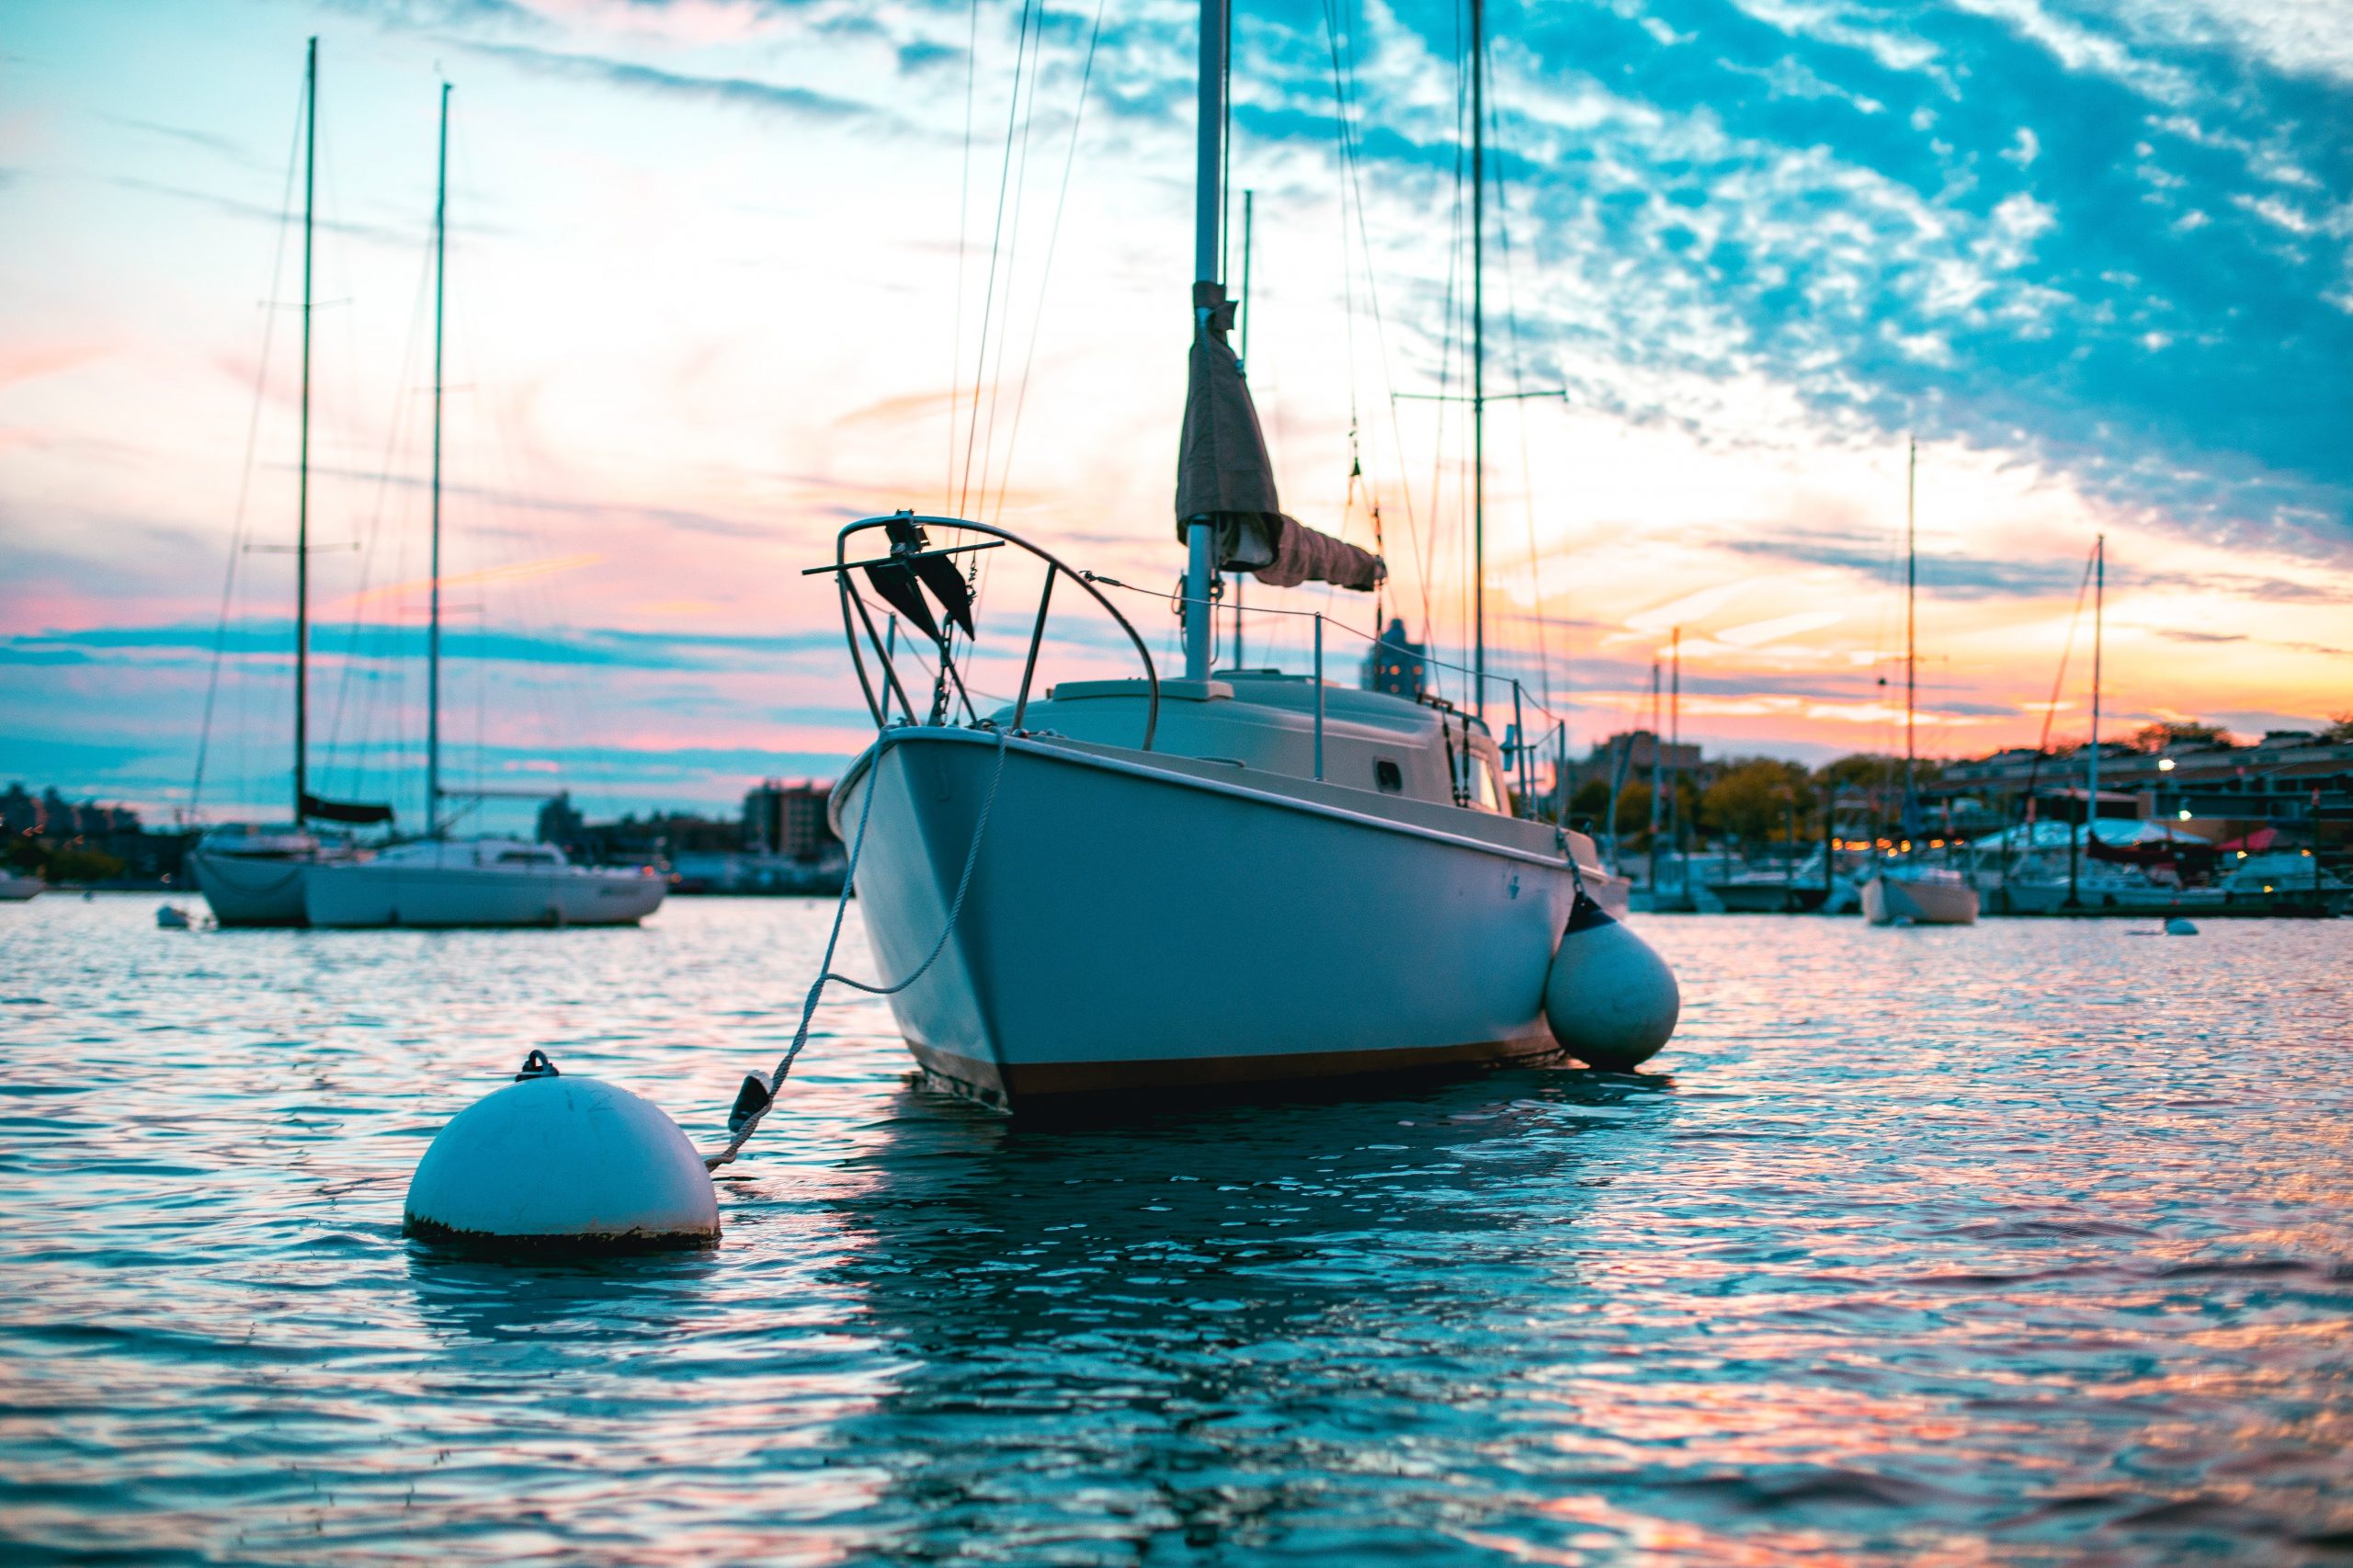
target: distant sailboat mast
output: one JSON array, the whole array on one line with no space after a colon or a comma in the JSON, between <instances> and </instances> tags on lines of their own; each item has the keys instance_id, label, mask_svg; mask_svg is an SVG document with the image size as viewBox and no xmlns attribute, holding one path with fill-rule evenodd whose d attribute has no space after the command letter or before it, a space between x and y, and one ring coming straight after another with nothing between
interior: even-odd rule
<instances>
[{"instance_id":1,"label":"distant sailboat mast","mask_svg":"<svg viewBox=\"0 0 2353 1568\"><path fill-rule=\"evenodd\" d=\"M1907 437L1905 659L1905 755L1902 832L1907 839L1915 831L1917 816L1915 784L1915 698L1916 665L1915 618L1916 572L1915 496L1916 482L1916 439Z\"/></svg>"},{"instance_id":2,"label":"distant sailboat mast","mask_svg":"<svg viewBox=\"0 0 2353 1568\"><path fill-rule=\"evenodd\" d=\"M446 208L449 84L444 82L440 96L435 236L434 381L432 392L432 465L431 486L430 605L428 632L428 716L426 828L429 836L438 835L440 824L439 724L442 564L441 560L442 421L444 385L444 290L446 272Z\"/></svg>"},{"instance_id":3,"label":"distant sailboat mast","mask_svg":"<svg viewBox=\"0 0 2353 1568\"><path fill-rule=\"evenodd\" d=\"M2099 732L2104 629L2105 535L2097 536L2095 552L2095 632L2092 670L2088 774L2089 797L2086 822L2096 824L2098 814L2100 753ZM2086 828L2088 839L2097 844L2097 825Z\"/></svg>"},{"instance_id":4,"label":"distant sailboat mast","mask_svg":"<svg viewBox=\"0 0 2353 1568\"><path fill-rule=\"evenodd\" d=\"M296 549L297 600L297 665L295 687L294 824L299 830L308 815L307 764L309 625L308 587L308 495L313 270L313 267L318 39L314 35L308 42L305 85L305 152L299 460L298 464L298 534Z\"/></svg>"}]
</instances>

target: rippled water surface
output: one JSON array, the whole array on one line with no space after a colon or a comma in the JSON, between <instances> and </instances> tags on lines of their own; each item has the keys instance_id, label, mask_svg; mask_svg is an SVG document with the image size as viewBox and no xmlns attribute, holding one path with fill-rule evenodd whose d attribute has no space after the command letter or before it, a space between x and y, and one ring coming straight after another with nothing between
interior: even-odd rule
<instances>
[{"instance_id":1,"label":"rippled water surface","mask_svg":"<svg viewBox=\"0 0 2353 1568\"><path fill-rule=\"evenodd\" d=\"M678 900L642 932L163 933L150 898L47 899L0 907L0 1547L19 1559L911 1561L1039 1562L2301 1562L2353 1558L2353 923L2214 922L2194 940L2118 921L1886 932L1825 919L1657 917L1640 926L1677 962L1688 998L1682 1036L1642 1078L1531 1069L1301 1104L1171 1111L1110 1127L1021 1126L918 1087L879 1003L831 1005L778 1114L721 1184L726 1240L712 1255L529 1268L450 1261L398 1235L405 1180L431 1134L533 1047L654 1096L708 1142L744 1070L768 1065L790 1033L829 903Z\"/></svg>"}]
</instances>

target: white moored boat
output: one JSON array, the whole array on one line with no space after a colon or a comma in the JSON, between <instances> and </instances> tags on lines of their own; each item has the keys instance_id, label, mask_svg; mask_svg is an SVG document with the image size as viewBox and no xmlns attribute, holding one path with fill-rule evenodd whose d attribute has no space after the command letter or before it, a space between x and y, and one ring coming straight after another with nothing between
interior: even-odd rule
<instances>
[{"instance_id":1,"label":"white moored boat","mask_svg":"<svg viewBox=\"0 0 2353 1568\"><path fill-rule=\"evenodd\" d=\"M299 926L305 924L304 876L312 866L355 861L358 852L339 839L324 838L304 827L257 827L243 824L207 831L188 854L188 867L221 926Z\"/></svg>"},{"instance_id":2,"label":"white moored boat","mask_svg":"<svg viewBox=\"0 0 2353 1568\"><path fill-rule=\"evenodd\" d=\"M317 834L311 823L358 825L388 824L393 813L387 805L344 802L319 798L309 788L310 631L309 455L313 210L306 198L303 222L301 434L297 463L296 579L292 739L292 823L269 826L233 824L206 832L188 854L188 867L220 927L300 926L305 923L303 881L311 866L347 862L363 854L339 833ZM319 50L314 37L308 49L303 97L305 165L314 166Z\"/></svg>"},{"instance_id":3,"label":"white moored boat","mask_svg":"<svg viewBox=\"0 0 2353 1568\"><path fill-rule=\"evenodd\" d=\"M0 902L18 902L29 900L44 891L46 885L42 879L34 875L0 872Z\"/></svg>"},{"instance_id":4,"label":"white moored boat","mask_svg":"<svg viewBox=\"0 0 2353 1568\"><path fill-rule=\"evenodd\" d=\"M368 860L311 866L302 880L302 901L311 925L330 927L407 926L465 927L633 926L658 908L667 890L667 879L652 868L577 867L556 846L491 835L448 837L442 802L452 795L497 793L443 790L440 767L441 496L441 310L447 230L447 163L449 87L445 82L440 94L440 180L433 228L435 288L433 446L431 489L431 581L427 631L426 785L427 837L381 850Z\"/></svg>"},{"instance_id":5,"label":"white moored boat","mask_svg":"<svg viewBox=\"0 0 2353 1568\"><path fill-rule=\"evenodd\" d=\"M1059 1096L1150 1093L1573 1054L1593 1064L1625 1069L1651 1056L1671 1034L1679 998L1665 963L1606 912L1626 902L1585 835L1527 817L1534 748L1515 722L1507 760L1479 715L1487 684L1483 619L1466 710L1429 698L1337 688L1322 681L1324 619L1314 619L1315 675L1213 670L1212 579L1245 571L1278 589L1313 581L1371 591L1386 579L1381 559L1283 515L1240 361L1226 340L1234 314L1218 274L1225 21L1223 0L1207 0L1201 19L1200 147L1190 381L1179 455L1176 517L1186 549L1183 679L1160 679L1142 639L1087 574L1001 528L903 513L843 528L832 564L850 654L880 737L848 769L829 803L895 1018L919 1062L957 1087L1010 1107ZM1016 701L983 715L962 670L976 630L972 588L955 560L1005 549L992 577L1002 591L1034 564L1044 573ZM1057 584L1082 593L1115 622L1142 666L1142 679L1064 681L1032 702L1033 677ZM861 579L896 612L898 637L882 636ZM962 543L934 545L928 528L962 534Z\"/></svg>"},{"instance_id":6,"label":"white moored boat","mask_svg":"<svg viewBox=\"0 0 2353 1568\"><path fill-rule=\"evenodd\" d=\"M1864 915L1871 926L1890 926L1901 921L1917 925L1973 925L1979 914L1980 893L1960 872L1945 868L1893 863L1881 866L1859 887Z\"/></svg>"},{"instance_id":7,"label":"white moored boat","mask_svg":"<svg viewBox=\"0 0 2353 1568\"><path fill-rule=\"evenodd\" d=\"M658 907L667 888L665 879L652 868L615 869L574 866L554 846L501 838L417 841L387 849L365 861L309 867L303 880L307 921L313 926L551 926L635 925Z\"/></svg>"},{"instance_id":8,"label":"white moored boat","mask_svg":"<svg viewBox=\"0 0 2353 1568\"><path fill-rule=\"evenodd\" d=\"M1872 867L1858 889L1863 915L1870 925L1968 925L1975 923L1980 910L1980 892L1970 881L1955 869L1914 859L1883 859ZM1919 809L1915 783L1916 654L1915 615L1917 565L1915 508L1916 442L1907 441L1904 718L1905 739L1903 808L1904 850L1909 855L1919 834Z\"/></svg>"},{"instance_id":9,"label":"white moored boat","mask_svg":"<svg viewBox=\"0 0 2353 1568\"><path fill-rule=\"evenodd\" d=\"M930 1071L994 1100L1166 1086L1199 1086L1555 1055L1563 1049L1545 1020L1546 976L1578 891L1611 883L1586 835L1453 802L1440 727L1461 723L1399 697L1325 687L1324 781L1311 777L1314 689L1304 677L1158 682L1161 723L1149 750L1137 746L1151 699L1145 681L1071 683L1029 709L1029 731L1003 738L975 727L892 728L850 768L833 798L836 831L852 839L876 790L855 880L881 970L902 976L923 963L947 920L983 806L995 795L961 914L937 964L891 1003L915 1056ZM1495 767L1493 742L1472 731L1480 767Z\"/></svg>"}]
</instances>

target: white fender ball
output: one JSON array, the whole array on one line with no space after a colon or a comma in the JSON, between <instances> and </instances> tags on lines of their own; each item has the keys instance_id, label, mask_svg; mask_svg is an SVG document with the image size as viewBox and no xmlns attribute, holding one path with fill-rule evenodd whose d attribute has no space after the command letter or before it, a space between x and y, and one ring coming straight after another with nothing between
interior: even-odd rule
<instances>
[{"instance_id":1,"label":"white fender ball","mask_svg":"<svg viewBox=\"0 0 2353 1568\"><path fill-rule=\"evenodd\" d=\"M413 1176L404 1208L404 1232L417 1239L475 1250L643 1250L714 1244L721 1230L714 1188L701 1159L671 1117L647 1099L596 1079L559 1075L550 1068L499 1089L460 1112L433 1141Z\"/></svg>"},{"instance_id":2,"label":"white fender ball","mask_svg":"<svg viewBox=\"0 0 2353 1568\"><path fill-rule=\"evenodd\" d=\"M1679 988L1670 967L1647 943L1608 915L1580 890L1545 983L1545 1013L1552 1033L1570 1054L1594 1067L1609 1071L1630 1071L1654 1055L1671 1037L1679 1015Z\"/></svg>"}]
</instances>

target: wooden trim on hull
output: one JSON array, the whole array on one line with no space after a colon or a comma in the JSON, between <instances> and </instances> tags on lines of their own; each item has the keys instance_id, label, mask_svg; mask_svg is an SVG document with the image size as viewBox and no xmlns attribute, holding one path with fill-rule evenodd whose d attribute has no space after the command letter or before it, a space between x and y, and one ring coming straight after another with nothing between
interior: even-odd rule
<instances>
[{"instance_id":1,"label":"wooden trim on hull","mask_svg":"<svg viewBox=\"0 0 2353 1568\"><path fill-rule=\"evenodd\" d=\"M1051 1062L1010 1065L983 1061L908 1040L907 1047L924 1070L973 1097L1010 1109L1035 1103L1110 1098L1143 1092L1245 1095L1258 1087L1304 1080L1426 1074L1534 1063L1566 1054L1546 1031L1518 1040L1439 1047L1293 1052L1269 1055Z\"/></svg>"}]
</instances>

